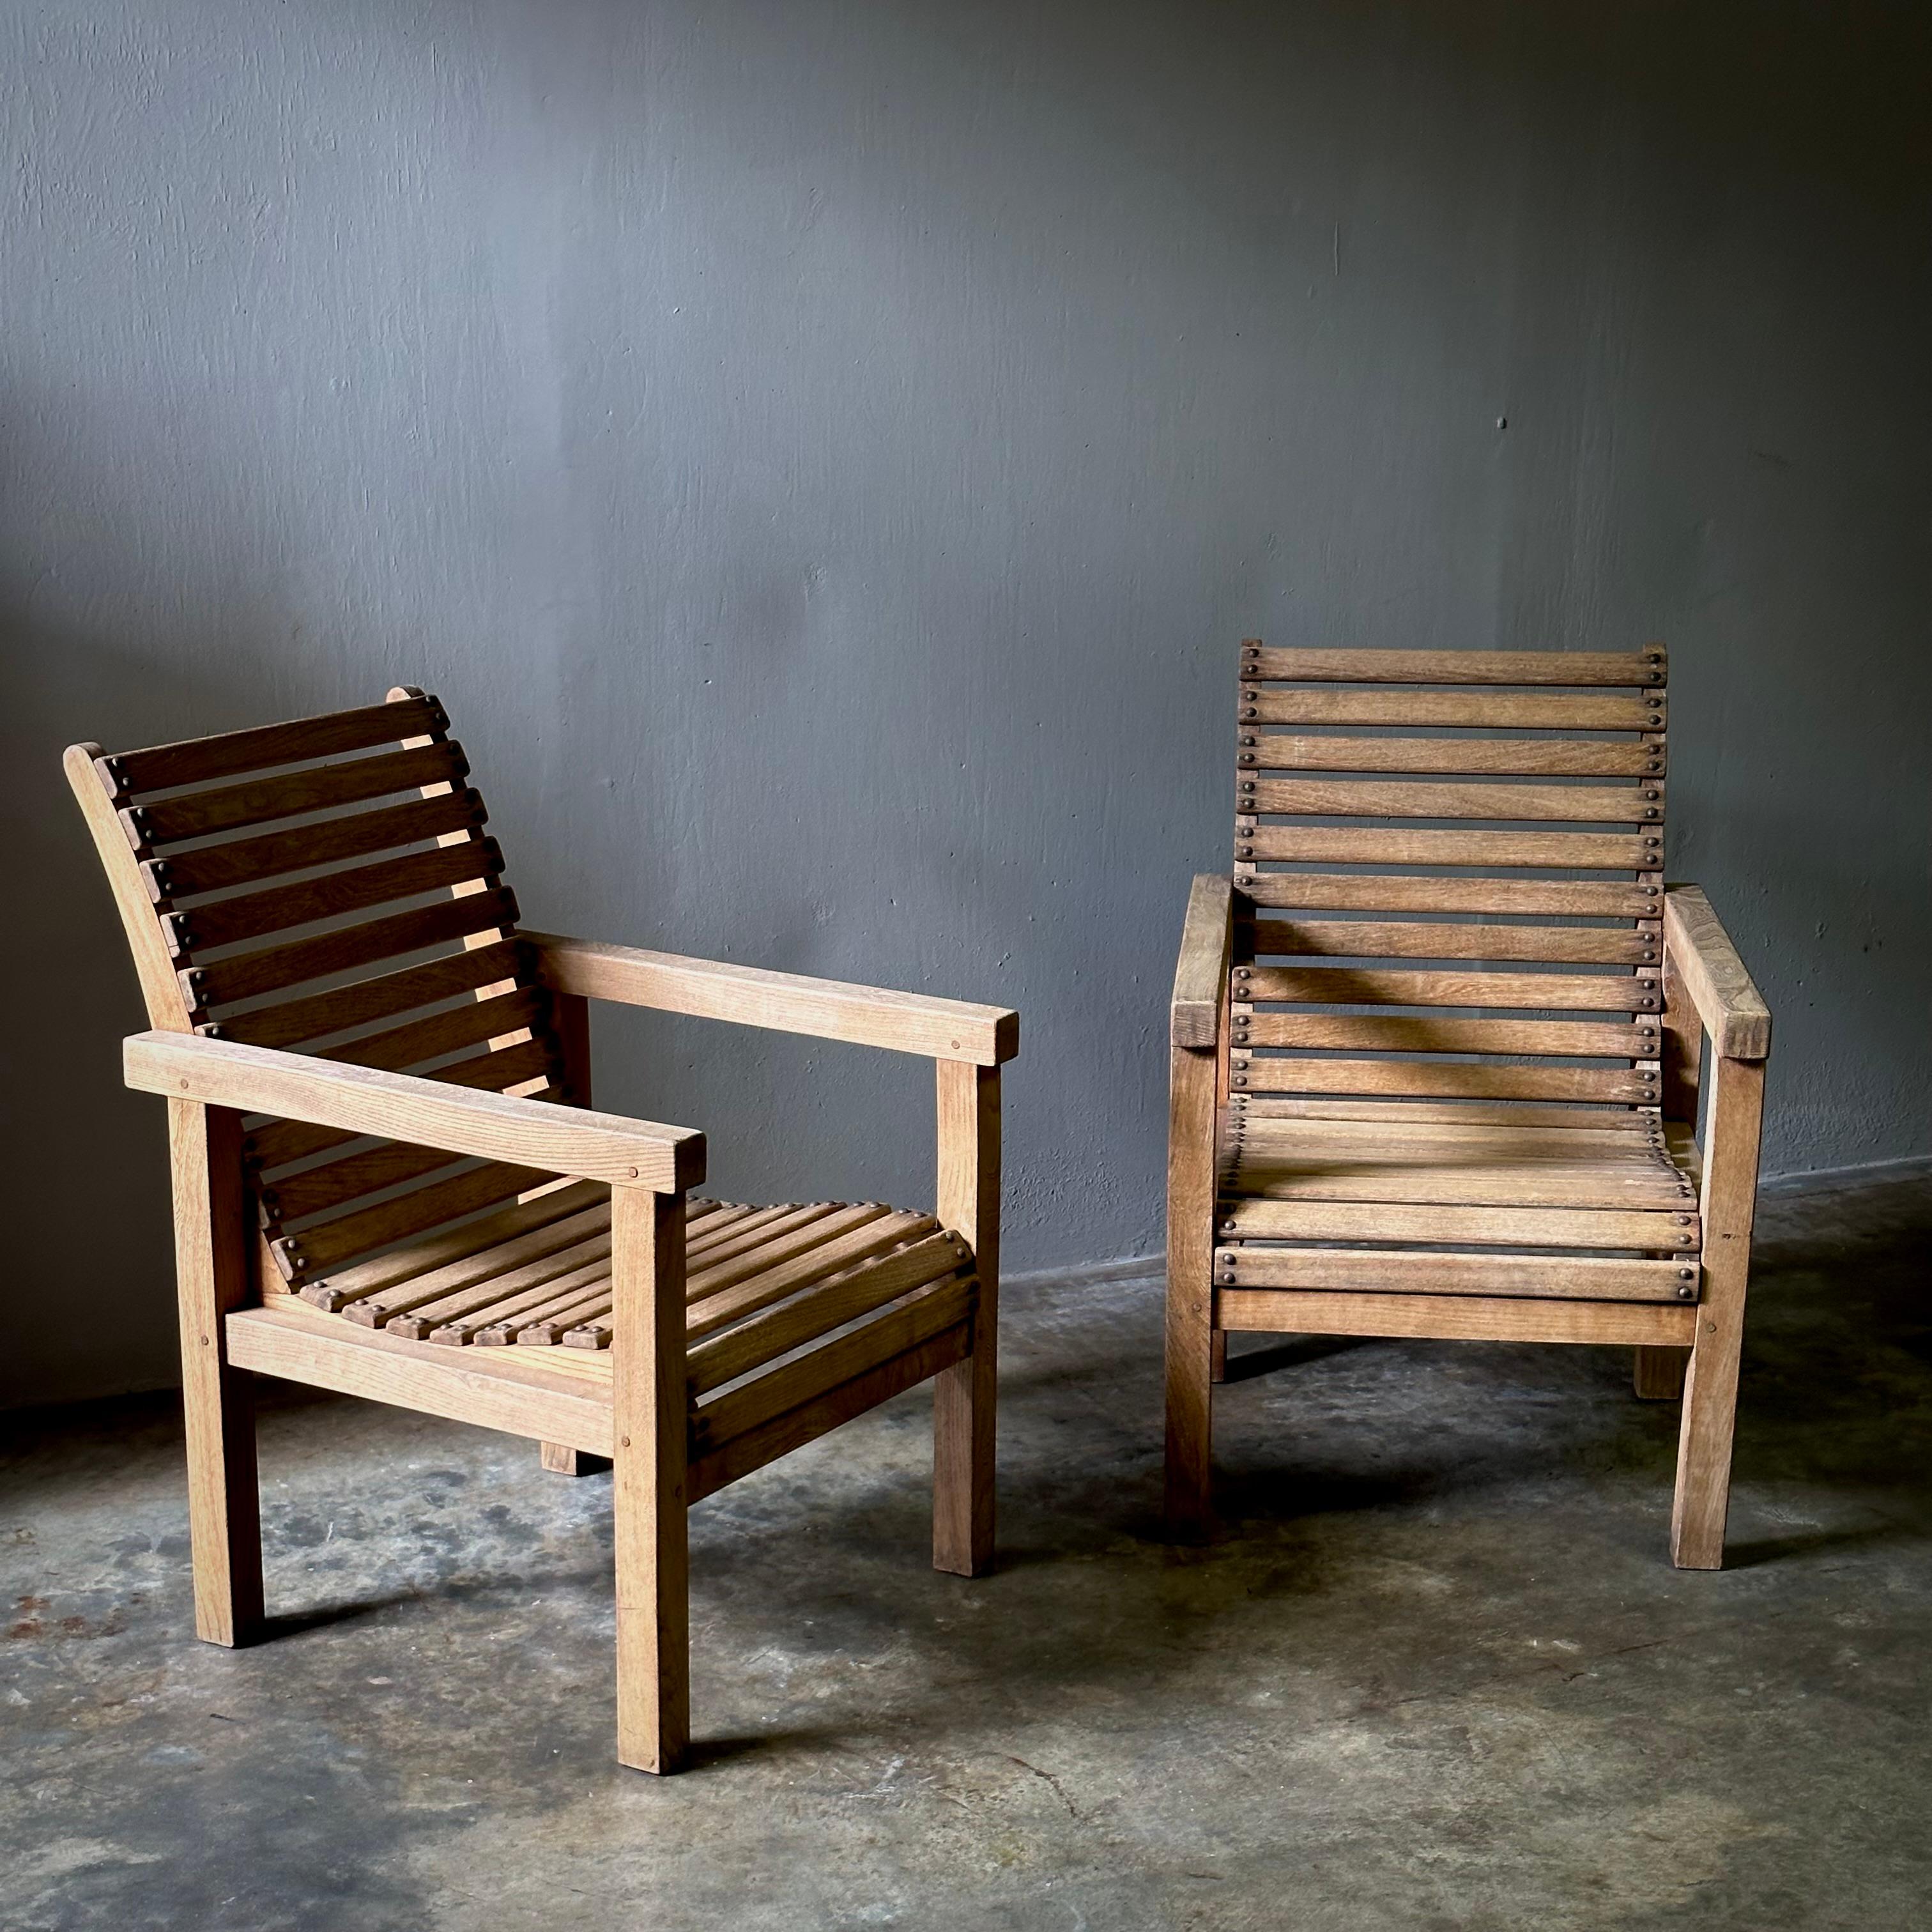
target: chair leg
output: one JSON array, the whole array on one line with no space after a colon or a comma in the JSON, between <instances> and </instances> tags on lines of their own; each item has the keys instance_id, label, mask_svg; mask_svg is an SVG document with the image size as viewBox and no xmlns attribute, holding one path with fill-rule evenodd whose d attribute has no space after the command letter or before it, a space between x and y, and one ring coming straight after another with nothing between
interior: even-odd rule
<instances>
[{"instance_id":1,"label":"chair leg","mask_svg":"<svg viewBox=\"0 0 1932 1932\"><path fill-rule=\"evenodd\" d=\"M961 1236L973 1250L979 1285L973 1354L938 1375L934 1385L934 1565L940 1571L968 1576L983 1574L992 1564L994 1549L999 1217L1000 1180L1000 1087L999 1069L944 1060L937 1063L938 1169L937 1215L942 1226Z\"/></svg>"},{"instance_id":2,"label":"chair leg","mask_svg":"<svg viewBox=\"0 0 1932 1932\"><path fill-rule=\"evenodd\" d=\"M1672 1531L1672 1560L1678 1567L1716 1570L1722 1566L1759 1151L1764 1064L1714 1058L1706 1131L1702 1204L1703 1220L1702 1291L1685 1382Z\"/></svg>"},{"instance_id":3,"label":"chair leg","mask_svg":"<svg viewBox=\"0 0 1932 1932\"><path fill-rule=\"evenodd\" d=\"M240 1115L230 1110L171 1100L170 1126L196 1628L202 1640L232 1648L260 1635L264 1611L252 1379L226 1360L225 1316L245 1300L248 1289Z\"/></svg>"},{"instance_id":4,"label":"chair leg","mask_svg":"<svg viewBox=\"0 0 1932 1932\"><path fill-rule=\"evenodd\" d=\"M1210 1378L1215 1385L1224 1384L1226 1380L1228 1348L1228 1340L1226 1331L1216 1329L1211 1335Z\"/></svg>"},{"instance_id":5,"label":"chair leg","mask_svg":"<svg viewBox=\"0 0 1932 1932\"><path fill-rule=\"evenodd\" d=\"M1166 1302L1166 1404L1165 1517L1168 1538L1184 1543L1206 1540L1211 1522L1211 1414L1216 1355L1212 1274L1215 1176L1214 1132L1215 1059L1210 1053L1178 1049L1172 1054L1167 1198L1167 1276Z\"/></svg>"},{"instance_id":6,"label":"chair leg","mask_svg":"<svg viewBox=\"0 0 1932 1932\"><path fill-rule=\"evenodd\" d=\"M1634 1351L1633 1390L1639 1400L1654 1401L1676 1400L1682 1395L1689 1358L1688 1350L1673 1346L1638 1346Z\"/></svg>"},{"instance_id":7,"label":"chair leg","mask_svg":"<svg viewBox=\"0 0 1932 1932\"><path fill-rule=\"evenodd\" d=\"M683 1288L684 1197L619 1186L613 1190L614 1378L614 1513L616 1574L618 1757L627 1766L667 1774L680 1768L688 1746L688 1556L686 1493L687 1397Z\"/></svg>"}]
</instances>

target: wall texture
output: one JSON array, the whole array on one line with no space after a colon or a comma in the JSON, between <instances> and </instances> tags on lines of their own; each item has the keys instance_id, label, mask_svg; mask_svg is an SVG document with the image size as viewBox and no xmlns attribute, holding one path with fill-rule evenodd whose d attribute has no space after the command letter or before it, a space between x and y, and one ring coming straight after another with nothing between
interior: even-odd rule
<instances>
[{"instance_id":1,"label":"wall texture","mask_svg":"<svg viewBox=\"0 0 1932 1932\"><path fill-rule=\"evenodd\" d=\"M0 0L0 782L14 879L4 984L8 1259L0 1400L34 1401L167 1381L172 1372L161 1109L117 1086L117 1039L140 1018L131 970L56 762L70 739L125 747L368 699L398 679L436 689L472 750L532 923L1018 1004L1027 1050L1009 1077L1010 1262L1021 1269L1150 1250L1160 1231L1165 988L1187 875L1224 862L1232 650L1244 632L1305 644L1673 648L1672 872L1707 882L1780 1015L1768 1167L1841 1165L1932 1148L1927 1016L1932 189L1925 10L1868 4L993 4L765 0L221 1ZM602 1098L711 1130L720 1188L924 1196L931 1130L922 1064L628 1016L603 1028Z\"/></svg>"}]
</instances>

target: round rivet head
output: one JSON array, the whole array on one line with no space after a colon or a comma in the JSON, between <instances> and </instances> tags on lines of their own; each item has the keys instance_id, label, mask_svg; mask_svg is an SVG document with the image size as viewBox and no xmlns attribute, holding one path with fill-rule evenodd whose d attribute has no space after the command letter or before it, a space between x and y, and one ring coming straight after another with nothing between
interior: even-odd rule
<instances>
[{"instance_id":1,"label":"round rivet head","mask_svg":"<svg viewBox=\"0 0 1932 1932\"><path fill-rule=\"evenodd\" d=\"M1679 1299L1684 1301L1689 1301L1695 1299L1695 1291L1694 1287L1686 1286L1679 1287L1676 1292Z\"/></svg>"},{"instance_id":2,"label":"round rivet head","mask_svg":"<svg viewBox=\"0 0 1932 1932\"><path fill-rule=\"evenodd\" d=\"M1250 708L1245 710L1243 715L1250 718L1255 718L1258 714L1255 709Z\"/></svg>"},{"instance_id":3,"label":"round rivet head","mask_svg":"<svg viewBox=\"0 0 1932 1932\"><path fill-rule=\"evenodd\" d=\"M1247 1083L1247 1077L1244 1075L1234 1075L1233 1078L1233 1084L1238 1086L1245 1086Z\"/></svg>"},{"instance_id":4,"label":"round rivet head","mask_svg":"<svg viewBox=\"0 0 1932 1932\"><path fill-rule=\"evenodd\" d=\"M1694 1270L1690 1268L1684 1268L1678 1270L1680 1280L1685 1282L1694 1282L1696 1277Z\"/></svg>"}]
</instances>

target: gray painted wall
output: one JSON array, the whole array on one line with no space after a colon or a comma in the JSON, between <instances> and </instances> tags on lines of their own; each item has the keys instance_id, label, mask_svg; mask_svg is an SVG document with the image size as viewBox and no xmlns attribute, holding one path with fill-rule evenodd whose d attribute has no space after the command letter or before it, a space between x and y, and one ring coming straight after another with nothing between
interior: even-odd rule
<instances>
[{"instance_id":1,"label":"gray painted wall","mask_svg":"<svg viewBox=\"0 0 1932 1932\"><path fill-rule=\"evenodd\" d=\"M1027 1051L1009 1077L1010 1260L1019 1269L1150 1250L1160 1228L1165 987L1187 875L1223 863L1234 643L1673 648L1672 872L1707 882L1780 1016L1768 1167L1836 1166L1932 1148L1925 1016L1932 204L1924 8L1780 5L690 4L4 3L0 9L4 302L0 313L0 634L12 938L4 958L9 1263L0 1399L28 1402L166 1381L172 1372L161 1109L117 1087L117 1040L140 1018L131 970L56 760L70 739L141 744L369 699L398 679L438 690L472 752L532 923L1018 1004ZM721 1190L926 1196L930 1103L922 1063L626 1016L603 1027L602 1099L710 1130Z\"/></svg>"}]
</instances>

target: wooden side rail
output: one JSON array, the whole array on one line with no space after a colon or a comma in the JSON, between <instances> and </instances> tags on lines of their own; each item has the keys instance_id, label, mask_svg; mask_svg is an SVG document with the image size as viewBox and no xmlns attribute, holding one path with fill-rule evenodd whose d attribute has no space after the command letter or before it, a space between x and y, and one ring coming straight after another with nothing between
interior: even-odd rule
<instances>
[{"instance_id":1,"label":"wooden side rail","mask_svg":"<svg viewBox=\"0 0 1932 1932\"><path fill-rule=\"evenodd\" d=\"M536 950L542 982L560 994L598 999L912 1053L940 1060L993 1067L1016 1056L1018 1049L1018 1016L1012 1010L527 930L520 936Z\"/></svg>"},{"instance_id":2,"label":"wooden side rail","mask_svg":"<svg viewBox=\"0 0 1932 1932\"><path fill-rule=\"evenodd\" d=\"M1711 1039L1713 1052L1721 1058L1760 1061L1768 1057L1772 1018L1768 1008L1702 889L1689 884L1667 886L1664 899L1664 933L1666 962Z\"/></svg>"},{"instance_id":3,"label":"wooden side rail","mask_svg":"<svg viewBox=\"0 0 1932 1932\"><path fill-rule=\"evenodd\" d=\"M1227 875L1196 875L1191 887L1174 978L1171 1010L1171 1039L1174 1048L1193 1052L1210 1052L1217 1043L1220 1009L1230 965L1232 928L1232 881Z\"/></svg>"},{"instance_id":4,"label":"wooden side rail","mask_svg":"<svg viewBox=\"0 0 1932 1932\"><path fill-rule=\"evenodd\" d=\"M266 1114L627 1187L666 1194L681 1191L703 1180L706 1150L702 1132L369 1068L190 1034L153 1031L131 1036L124 1042L124 1082L130 1088L236 1112Z\"/></svg>"}]
</instances>

